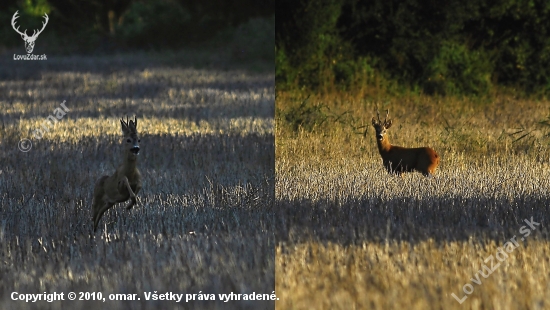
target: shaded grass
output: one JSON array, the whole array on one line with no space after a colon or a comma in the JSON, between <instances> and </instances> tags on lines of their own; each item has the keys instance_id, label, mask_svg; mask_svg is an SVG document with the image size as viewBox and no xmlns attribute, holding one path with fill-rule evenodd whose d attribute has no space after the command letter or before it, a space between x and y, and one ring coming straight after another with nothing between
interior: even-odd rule
<instances>
[{"instance_id":1,"label":"shaded grass","mask_svg":"<svg viewBox=\"0 0 550 310\"><path fill-rule=\"evenodd\" d=\"M273 202L274 198L273 77L268 74L252 74L241 71L198 70L179 67L148 66L145 57L142 70L122 65L112 72L79 70L77 66L69 71L43 69L36 80L22 79L13 76L0 83L0 107L7 111L2 117L0 148L0 254L2 261L0 268L0 308L66 308L66 302L28 304L11 300L10 293L70 292L137 293L141 300L130 302L71 302L75 309L178 308L182 306L174 302L146 301L143 292L204 293L271 293L274 289ZM119 117L137 115L141 149L138 165L143 177L143 188L138 197L138 204L130 212L118 204L104 214L96 234L92 233L91 208L93 186L101 175L112 174L121 161ZM195 301L183 307L256 309L274 307L272 302L209 302ZM70 111L37 140L32 134L64 99ZM17 144L21 138L30 138L34 147L27 153L18 151Z\"/></svg>"}]
</instances>

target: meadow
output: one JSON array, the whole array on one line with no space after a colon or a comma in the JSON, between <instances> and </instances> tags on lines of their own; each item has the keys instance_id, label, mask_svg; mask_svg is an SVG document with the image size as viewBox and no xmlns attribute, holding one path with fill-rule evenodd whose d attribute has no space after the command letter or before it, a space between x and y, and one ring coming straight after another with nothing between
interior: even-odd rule
<instances>
[{"instance_id":1,"label":"meadow","mask_svg":"<svg viewBox=\"0 0 550 310\"><path fill-rule=\"evenodd\" d=\"M184 51L174 54L135 54L104 56L49 56L47 61L15 62L7 55L0 63L0 107L2 118L0 135L0 309L182 309L271 309L275 302L243 301L197 301L183 302L146 300L145 293L208 294L251 293L272 293L274 289L274 244L273 228L274 180L274 75L264 64L241 65L228 62L217 54L197 51ZM141 150L138 161L143 183L136 206L128 211L119 203L104 214L96 233L92 231L92 194L95 183L102 175L112 174L122 162L122 136L120 118L137 116ZM27 303L10 299L12 292L24 293L63 292L101 292L107 301L76 301ZM69 112L50 126L46 119L64 100ZM109 301L108 294L137 294L139 301ZM26 152L19 151L18 144L21 139L29 139L33 147ZM44 135L38 140L32 133L41 128Z\"/></svg>"},{"instance_id":2,"label":"meadow","mask_svg":"<svg viewBox=\"0 0 550 310\"><path fill-rule=\"evenodd\" d=\"M356 96L343 94L307 95L291 92L278 92L276 108L276 162L275 203L276 273L277 309L548 309L550 292L550 245L547 216L550 202L549 102L517 98L510 95L495 96L492 100L424 96L416 94L390 97ZM393 123L388 135L392 144L409 147L433 147L442 158L435 177L428 178L417 172L399 176L388 174L383 167L371 122L377 108L385 115L386 108Z\"/></svg>"}]
</instances>

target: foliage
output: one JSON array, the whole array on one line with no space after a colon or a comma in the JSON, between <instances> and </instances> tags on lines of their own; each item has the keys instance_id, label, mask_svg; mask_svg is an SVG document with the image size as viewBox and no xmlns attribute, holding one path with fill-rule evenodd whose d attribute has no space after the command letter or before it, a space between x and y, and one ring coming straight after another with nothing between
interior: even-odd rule
<instances>
[{"instance_id":1,"label":"foliage","mask_svg":"<svg viewBox=\"0 0 550 310\"><path fill-rule=\"evenodd\" d=\"M444 42L436 57L430 62L425 71L426 77L423 82L424 91L429 94L444 94L458 95L464 93L476 95L482 95L488 93L492 85L491 80L492 65L487 54L481 50L470 51L464 45L447 42Z\"/></svg>"},{"instance_id":2,"label":"foliage","mask_svg":"<svg viewBox=\"0 0 550 310\"><path fill-rule=\"evenodd\" d=\"M299 85L323 88L333 83L333 76L332 71L336 63L348 58L347 51L343 46L344 42L339 38L336 26L340 12L341 6L338 0L308 1L295 2L290 0L286 0L277 3L277 14L276 27L278 34L277 40L282 40L288 44L278 44L280 57L284 53L286 59L280 61L283 65L277 76L286 75L288 71L297 70L293 73L290 73ZM286 80L294 82L291 78ZM288 65L283 64L288 60Z\"/></svg>"},{"instance_id":3,"label":"foliage","mask_svg":"<svg viewBox=\"0 0 550 310\"><path fill-rule=\"evenodd\" d=\"M31 15L37 17L43 16L44 13L50 14L51 12L51 7L47 0L38 0L34 1L30 0L24 0L22 3L23 10L26 14Z\"/></svg>"},{"instance_id":4,"label":"foliage","mask_svg":"<svg viewBox=\"0 0 550 310\"><path fill-rule=\"evenodd\" d=\"M155 46L177 47L190 38L192 31L189 22L191 18L190 13L176 3L165 1L159 1L157 2L136 2L131 5L122 17L122 22L116 26L116 33L120 37L121 41L132 47Z\"/></svg>"},{"instance_id":5,"label":"foliage","mask_svg":"<svg viewBox=\"0 0 550 310\"><path fill-rule=\"evenodd\" d=\"M230 27L225 30L220 32L213 40L214 44L226 46L234 60L245 61L249 61L255 59L272 62L275 56L273 44L275 31L275 15L268 18L254 18L236 27Z\"/></svg>"},{"instance_id":6,"label":"foliage","mask_svg":"<svg viewBox=\"0 0 550 310\"><path fill-rule=\"evenodd\" d=\"M17 9L21 16L20 22L30 29L41 25L40 17L46 12L50 18L47 30L40 36L49 38L43 42L50 42L49 49L58 52L111 52L131 48L144 50L188 47L192 45L205 45L221 32L237 29L236 35L243 34L258 43L258 37L262 36L273 45L273 34L263 32L274 23L274 0L255 1L251 0L226 1L214 0L206 2L197 0L153 0L83 1L61 0L8 0L0 3L0 16L5 23L0 24L0 37L3 47L13 47L20 43L19 37L15 35L9 21ZM267 57L264 51L257 50L255 45L255 52L247 56ZM259 27L256 33L243 29L252 25ZM42 48L48 43L42 43Z\"/></svg>"},{"instance_id":7,"label":"foliage","mask_svg":"<svg viewBox=\"0 0 550 310\"><path fill-rule=\"evenodd\" d=\"M295 1L284 1L277 8L277 24L276 45L279 52L276 57L286 57L279 62L291 64L278 72L277 81L284 88L298 87L313 90L330 90L333 81L339 87L349 89L352 72L362 70L362 59L380 75L386 75L406 89L422 88L426 93L484 95L490 93L495 86L514 87L527 94L550 94L550 4L541 0L514 0L499 2L470 0L462 1L454 0L443 3L426 0L378 0L370 1L348 0L328 0L323 3L311 0ZM352 87L362 87L359 82Z\"/></svg>"},{"instance_id":8,"label":"foliage","mask_svg":"<svg viewBox=\"0 0 550 310\"><path fill-rule=\"evenodd\" d=\"M339 113L332 112L328 105L321 102L315 104L308 100L309 96L298 105L292 105L284 110L278 110L277 118L286 123L285 126L290 126L294 132L301 130L311 131L328 126L334 126L335 124L348 125L355 129L356 121L350 110Z\"/></svg>"}]
</instances>

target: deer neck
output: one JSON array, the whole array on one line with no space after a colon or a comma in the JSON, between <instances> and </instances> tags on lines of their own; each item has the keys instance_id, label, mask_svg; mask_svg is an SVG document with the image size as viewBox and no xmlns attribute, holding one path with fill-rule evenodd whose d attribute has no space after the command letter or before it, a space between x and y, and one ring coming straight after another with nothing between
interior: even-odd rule
<instances>
[{"instance_id":1,"label":"deer neck","mask_svg":"<svg viewBox=\"0 0 550 310\"><path fill-rule=\"evenodd\" d=\"M137 168L137 156L128 151L127 150L124 154L124 161L122 165L122 169L125 175L129 175L134 173L134 172Z\"/></svg>"},{"instance_id":2,"label":"deer neck","mask_svg":"<svg viewBox=\"0 0 550 310\"><path fill-rule=\"evenodd\" d=\"M381 141L377 139L377 143L379 150L380 153L386 153L390 151L392 146L386 134Z\"/></svg>"}]
</instances>

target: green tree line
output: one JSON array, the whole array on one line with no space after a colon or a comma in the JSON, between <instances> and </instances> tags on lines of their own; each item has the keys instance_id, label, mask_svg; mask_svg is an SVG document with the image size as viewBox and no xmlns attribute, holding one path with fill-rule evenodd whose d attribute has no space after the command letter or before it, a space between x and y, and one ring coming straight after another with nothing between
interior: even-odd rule
<instances>
[{"instance_id":1,"label":"green tree line","mask_svg":"<svg viewBox=\"0 0 550 310\"><path fill-rule=\"evenodd\" d=\"M312 89L323 89L329 87L349 88L367 85L383 87L398 85L430 94L462 94L483 95L500 86L530 94L534 93L547 95L550 91L550 2L539 0L457 0L444 1L423 0L278 0L276 10L276 76L278 88L298 87Z\"/></svg>"},{"instance_id":2,"label":"green tree line","mask_svg":"<svg viewBox=\"0 0 550 310\"><path fill-rule=\"evenodd\" d=\"M14 13L18 10L20 17L17 21L22 30L29 29L27 33L32 34L32 29L40 29L45 12L49 17L48 29L39 36L49 38L40 40L41 45L48 44L66 45L83 52L102 50L179 48L203 44L204 42L236 35L247 36L252 40L260 40L259 35L266 38L260 43L264 45L268 39L271 43L271 55L273 55L273 47L275 0L237 0L231 1L215 0L81 0L8 0L0 2L0 41L3 47L16 47L21 45L21 39L11 27L11 20Z\"/></svg>"}]
</instances>

